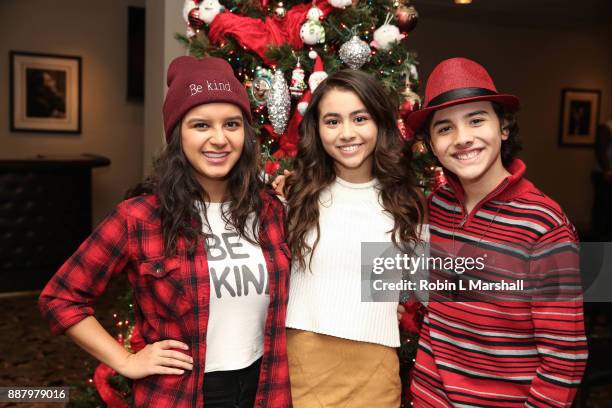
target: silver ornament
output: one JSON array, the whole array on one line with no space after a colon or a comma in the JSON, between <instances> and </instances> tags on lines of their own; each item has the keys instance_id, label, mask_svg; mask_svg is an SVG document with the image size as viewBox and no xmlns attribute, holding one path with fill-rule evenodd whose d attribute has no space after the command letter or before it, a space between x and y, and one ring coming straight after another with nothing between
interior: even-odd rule
<instances>
[{"instance_id":1,"label":"silver ornament","mask_svg":"<svg viewBox=\"0 0 612 408\"><path fill-rule=\"evenodd\" d=\"M267 102L268 112L268 116L275 132L279 135L283 134L288 123L291 104L290 93L282 71L276 70L272 79L271 89L268 94Z\"/></svg>"},{"instance_id":2,"label":"silver ornament","mask_svg":"<svg viewBox=\"0 0 612 408\"><path fill-rule=\"evenodd\" d=\"M361 40L358 36L354 36L340 47L339 52L340 59L348 66L352 69L357 70L370 60L371 55L371 51L369 46L366 42Z\"/></svg>"}]
</instances>

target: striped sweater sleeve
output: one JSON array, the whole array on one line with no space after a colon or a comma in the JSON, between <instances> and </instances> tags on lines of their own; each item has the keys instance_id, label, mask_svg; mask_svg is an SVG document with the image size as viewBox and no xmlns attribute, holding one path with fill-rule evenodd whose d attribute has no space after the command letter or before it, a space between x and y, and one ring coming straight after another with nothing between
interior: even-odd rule
<instances>
[{"instance_id":1,"label":"striped sweater sleeve","mask_svg":"<svg viewBox=\"0 0 612 408\"><path fill-rule=\"evenodd\" d=\"M579 260L576 244L576 236L570 223L565 223L553 229L540 238L535 246L530 268L531 273L539 277L541 282L557 289L556 300L533 298L531 309L535 340L540 360L540 364L536 371L536 376L532 381L526 407L570 407L575 396L585 368L588 353L584 328L583 305L580 295ZM572 299L568 292L579 295Z\"/></svg>"}]
</instances>

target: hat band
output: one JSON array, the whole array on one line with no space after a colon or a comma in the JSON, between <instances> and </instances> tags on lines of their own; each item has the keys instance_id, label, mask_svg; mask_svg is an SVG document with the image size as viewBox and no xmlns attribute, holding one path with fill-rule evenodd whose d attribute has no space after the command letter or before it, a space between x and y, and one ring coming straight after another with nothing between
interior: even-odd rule
<instances>
[{"instance_id":1,"label":"hat band","mask_svg":"<svg viewBox=\"0 0 612 408\"><path fill-rule=\"evenodd\" d=\"M466 98L484 96L497 95L497 93L489 89L484 88L472 87L468 87L464 88L460 88L448 91L441 94L430 100L427 107L431 107L439 105L456 100Z\"/></svg>"}]
</instances>

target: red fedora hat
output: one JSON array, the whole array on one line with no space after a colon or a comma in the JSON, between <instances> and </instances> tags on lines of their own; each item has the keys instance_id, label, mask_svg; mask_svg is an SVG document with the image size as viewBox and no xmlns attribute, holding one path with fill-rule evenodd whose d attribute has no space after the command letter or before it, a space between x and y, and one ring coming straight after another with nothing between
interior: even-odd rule
<instances>
[{"instance_id":1,"label":"red fedora hat","mask_svg":"<svg viewBox=\"0 0 612 408\"><path fill-rule=\"evenodd\" d=\"M408 114L405 120L406 125L414 131L419 131L430 115L437 110L462 103L480 101L494 101L513 111L517 111L520 105L519 100L516 96L507 94L499 94L489 74L480 64L465 58L452 58L443 61L436 66L430 75L427 82L423 107Z\"/></svg>"}]
</instances>

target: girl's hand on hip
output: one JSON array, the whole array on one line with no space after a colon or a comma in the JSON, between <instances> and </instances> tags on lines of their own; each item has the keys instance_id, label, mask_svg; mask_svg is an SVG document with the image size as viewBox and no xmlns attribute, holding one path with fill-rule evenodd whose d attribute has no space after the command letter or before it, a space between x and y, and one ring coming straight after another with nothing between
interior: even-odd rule
<instances>
[{"instance_id":1,"label":"girl's hand on hip","mask_svg":"<svg viewBox=\"0 0 612 408\"><path fill-rule=\"evenodd\" d=\"M117 370L118 373L126 377L134 380L157 374L168 375L180 375L184 374L185 370L192 370L193 366L193 357L174 349L188 350L190 348L186 344L175 340L163 340L146 346L136 353L128 355L124 362Z\"/></svg>"}]
</instances>

